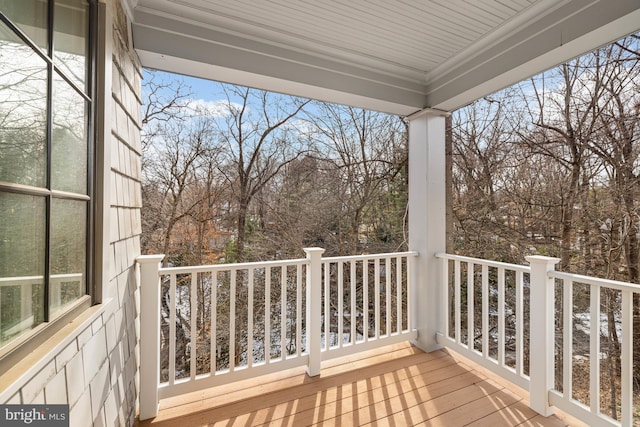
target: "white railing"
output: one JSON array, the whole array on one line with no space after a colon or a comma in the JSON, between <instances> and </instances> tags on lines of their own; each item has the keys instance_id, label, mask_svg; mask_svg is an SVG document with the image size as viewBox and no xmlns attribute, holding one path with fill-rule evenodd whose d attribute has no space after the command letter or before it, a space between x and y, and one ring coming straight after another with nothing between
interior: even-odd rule
<instances>
[{"instance_id":1,"label":"white railing","mask_svg":"<svg viewBox=\"0 0 640 427\"><path fill-rule=\"evenodd\" d=\"M447 285L443 289L443 344L451 347L460 353L525 389L529 389L529 375L528 352L529 348L528 333L525 329L524 317L528 314L524 310L528 307L530 267L446 254L437 254L442 261L442 273Z\"/></svg>"},{"instance_id":2,"label":"white railing","mask_svg":"<svg viewBox=\"0 0 640 427\"><path fill-rule=\"evenodd\" d=\"M174 268L159 268L163 256L140 256L141 286L141 364L140 419L156 416L158 399L305 364L309 375L320 374L320 361L416 337L411 296L416 285L412 276L414 252L322 258L323 249L309 248L305 259L281 261ZM556 258L528 256L529 266L511 264L439 253L441 278L442 312L440 342L530 392L530 407L544 415L551 415L555 406L591 425L633 426L633 296L640 293L638 285L564 273L555 271ZM610 355L601 343L602 330L612 327L618 339L620 361L615 416L601 407L601 362ZM588 335L588 346L576 345L573 331ZM589 375L588 388L574 382L574 375ZM603 298L608 305L604 319ZM164 341L160 341L161 324Z\"/></svg>"},{"instance_id":3,"label":"white railing","mask_svg":"<svg viewBox=\"0 0 640 427\"><path fill-rule=\"evenodd\" d=\"M556 383L549 394L550 403L591 425L630 426L634 425L633 382L633 296L640 293L640 286L628 283L554 271L548 275L556 281L556 305L558 309L556 321L562 324L561 345L561 361L558 370ZM619 391L615 404L616 419L611 417L611 412L604 414L601 407L601 390L610 384L602 384L601 365L604 353L600 337L610 339L605 332L610 327L614 328L617 338L615 344L620 346L620 367L615 376L619 375L620 383L613 386ZM576 390L573 379L575 371L589 377L589 387L588 398L573 395ZM577 323L582 329L586 326L588 330L583 332L589 336L588 349L577 349L573 334ZM601 309L606 304L610 316L605 316ZM609 350L606 354L608 358L615 357ZM604 305L603 296L607 301Z\"/></svg>"},{"instance_id":4,"label":"white railing","mask_svg":"<svg viewBox=\"0 0 640 427\"><path fill-rule=\"evenodd\" d=\"M535 256L527 258L531 266L517 265L447 254L437 254L441 261L443 314L441 343L521 387L529 390L531 407L543 415L551 415L554 406L591 425L634 426L633 384L633 296L640 293L638 285L554 271L558 258ZM610 358L616 356L602 346L603 329L611 328L612 315L620 353L619 384L613 384L615 415L601 408L601 390L612 385L602 383L600 366L604 357ZM589 336L587 346L573 338L576 330ZM589 378L588 387L574 382L574 373ZM601 295L606 295L609 315L603 319Z\"/></svg>"},{"instance_id":5,"label":"white railing","mask_svg":"<svg viewBox=\"0 0 640 427\"><path fill-rule=\"evenodd\" d=\"M13 304L19 301L20 307L16 309L15 318L11 319L9 325L2 325L2 318L0 318L0 330L3 336L2 338L10 337L32 327L34 323L34 316L33 309L34 295L33 297L34 288L39 286L44 288L44 276L38 276L0 277L0 305L2 302L3 294L2 289L6 290L12 288L19 292L18 296L14 295L9 299ZM83 273L72 273L68 274L55 274L50 276L49 289L49 305L51 312L57 311L70 300L74 300L80 296L85 294ZM40 295L35 298L43 299L44 297L40 291Z\"/></svg>"},{"instance_id":6,"label":"white railing","mask_svg":"<svg viewBox=\"0 0 640 427\"><path fill-rule=\"evenodd\" d=\"M166 397L243 379L280 369L289 368L306 364L303 354L302 309L303 267L309 263L304 259L296 260L173 268L164 268L159 270L162 286L162 325L166 327L161 351L165 352L161 369L160 398ZM178 339L178 333L185 334L184 338ZM179 352L178 345L183 345Z\"/></svg>"},{"instance_id":7,"label":"white railing","mask_svg":"<svg viewBox=\"0 0 640 427\"><path fill-rule=\"evenodd\" d=\"M348 354L415 338L415 332L411 326L411 295L409 284L411 283L412 259L418 253L413 252L324 258L322 259L323 273L323 302L322 361Z\"/></svg>"},{"instance_id":8,"label":"white railing","mask_svg":"<svg viewBox=\"0 0 640 427\"><path fill-rule=\"evenodd\" d=\"M320 362L331 358L415 338L411 317L411 264L416 252L322 258L323 248L308 248L306 259L250 263L171 268L160 268L161 255L139 256L141 292L141 362L140 420L156 416L158 399L227 383L305 364L310 375L320 374Z\"/></svg>"}]
</instances>

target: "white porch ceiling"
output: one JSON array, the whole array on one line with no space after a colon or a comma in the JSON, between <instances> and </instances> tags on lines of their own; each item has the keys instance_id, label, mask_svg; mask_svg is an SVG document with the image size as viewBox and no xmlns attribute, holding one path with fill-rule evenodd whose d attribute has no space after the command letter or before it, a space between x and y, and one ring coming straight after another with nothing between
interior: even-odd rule
<instances>
[{"instance_id":1,"label":"white porch ceiling","mask_svg":"<svg viewBox=\"0 0 640 427\"><path fill-rule=\"evenodd\" d=\"M144 66L206 78L406 115L426 107L445 110L453 110L475 99L640 29L640 0L128 0L133 23L133 42Z\"/></svg>"}]
</instances>

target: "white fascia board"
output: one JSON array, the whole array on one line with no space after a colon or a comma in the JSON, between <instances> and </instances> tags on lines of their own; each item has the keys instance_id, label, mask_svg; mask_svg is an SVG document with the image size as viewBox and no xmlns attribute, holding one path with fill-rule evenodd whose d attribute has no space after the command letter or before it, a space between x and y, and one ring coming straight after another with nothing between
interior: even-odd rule
<instances>
[{"instance_id":1,"label":"white fascia board","mask_svg":"<svg viewBox=\"0 0 640 427\"><path fill-rule=\"evenodd\" d=\"M407 116L417 111L420 107L387 101L383 99L363 96L350 93L307 84L280 79L260 74L232 69L196 61L145 51L138 50L137 52L143 66L148 68L244 86L313 99L340 104L402 116Z\"/></svg>"},{"instance_id":2,"label":"white fascia board","mask_svg":"<svg viewBox=\"0 0 640 427\"><path fill-rule=\"evenodd\" d=\"M568 18L556 22L554 17L546 17L525 28L512 39L499 43L475 58L452 65L450 73L430 82L428 86L426 105L440 110L452 111L488 94L509 86L576 57L621 38L640 29L640 2L636 0L619 0L614 1L590 1L588 5L571 14L561 8L555 12L567 14ZM576 3L585 3L585 1L577 1L564 7L576 7Z\"/></svg>"},{"instance_id":3,"label":"white fascia board","mask_svg":"<svg viewBox=\"0 0 640 427\"><path fill-rule=\"evenodd\" d=\"M424 107L426 86L422 83L395 77L349 65L220 32L214 29L191 25L169 18L137 11L133 32L134 44L143 66L156 69L316 99L355 106L400 115L410 114Z\"/></svg>"}]
</instances>

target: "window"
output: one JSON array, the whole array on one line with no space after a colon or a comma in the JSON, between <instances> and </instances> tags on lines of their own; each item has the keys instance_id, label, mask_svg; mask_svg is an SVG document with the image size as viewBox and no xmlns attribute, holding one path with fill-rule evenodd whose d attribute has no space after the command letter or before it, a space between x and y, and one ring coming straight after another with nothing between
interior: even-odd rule
<instances>
[{"instance_id":1,"label":"window","mask_svg":"<svg viewBox=\"0 0 640 427\"><path fill-rule=\"evenodd\" d=\"M93 143L92 127L93 93L93 39L90 22L95 22L95 3L87 0L0 0L0 351L23 340L80 305L88 305L91 264L91 235Z\"/></svg>"}]
</instances>

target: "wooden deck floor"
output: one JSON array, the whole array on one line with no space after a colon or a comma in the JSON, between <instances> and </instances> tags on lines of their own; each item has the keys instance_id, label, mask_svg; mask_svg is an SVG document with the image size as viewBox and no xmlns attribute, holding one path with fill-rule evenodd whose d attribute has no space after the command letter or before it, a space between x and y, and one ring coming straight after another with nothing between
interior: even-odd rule
<instances>
[{"instance_id":1,"label":"wooden deck floor","mask_svg":"<svg viewBox=\"0 0 640 427\"><path fill-rule=\"evenodd\" d=\"M498 378L450 351L439 351L427 354L407 344L400 344L323 363L322 375L312 378L307 377L303 369L294 369L251 380L218 387L161 401L159 415L155 419L138 422L139 426L291 426L325 425L330 426L465 426L551 426L582 425L565 416L541 417L530 409L520 390L515 387L508 387Z\"/></svg>"}]
</instances>

